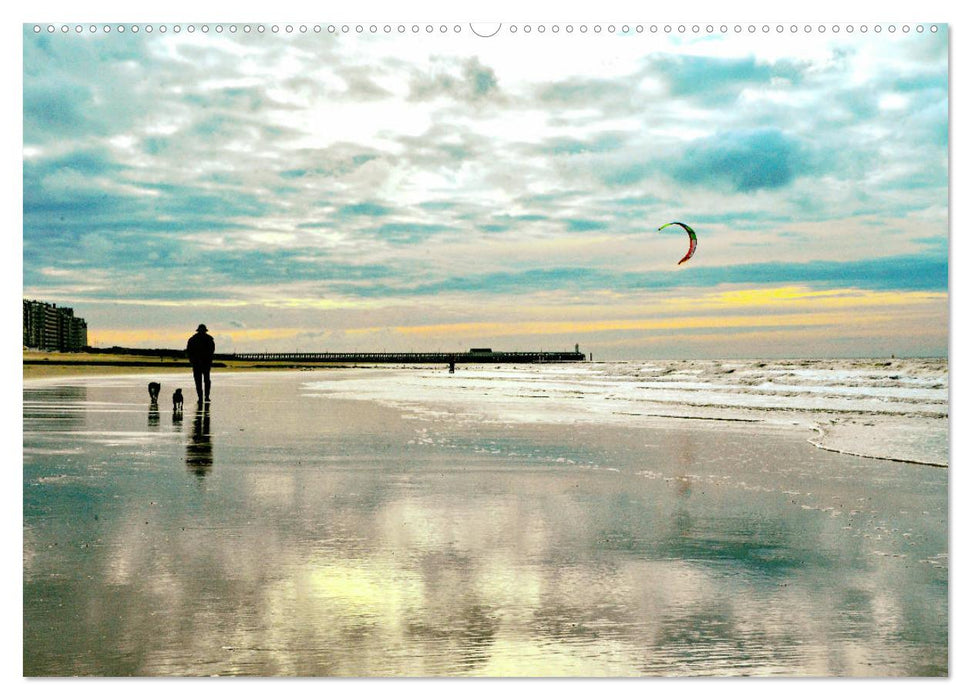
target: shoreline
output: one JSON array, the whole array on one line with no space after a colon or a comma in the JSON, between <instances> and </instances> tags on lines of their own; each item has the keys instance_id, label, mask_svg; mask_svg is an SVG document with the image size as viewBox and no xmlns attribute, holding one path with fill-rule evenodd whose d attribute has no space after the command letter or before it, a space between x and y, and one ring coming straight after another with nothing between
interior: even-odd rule
<instances>
[{"instance_id":1,"label":"shoreline","mask_svg":"<svg viewBox=\"0 0 971 700\"><path fill-rule=\"evenodd\" d=\"M146 376L171 377L191 377L191 366L182 359L161 360L154 362L129 356L79 353L25 352L23 356L23 386L74 379L79 380L90 378L117 378ZM414 365L343 363L307 363L228 360L214 363L213 375L268 372L275 373L349 369L380 369L394 372L403 369L426 370L440 365ZM848 449L844 446L825 444L829 431L807 414L808 420L800 426L810 432L805 441L819 450L869 459L910 464L949 470L949 462L902 454L891 456L878 450ZM757 418L718 416L682 416L646 413L629 413L621 411L620 415L641 415L651 418L712 421L722 423L745 423L759 425L769 429L773 423ZM374 397L360 396L356 400L367 401Z\"/></svg>"},{"instance_id":2,"label":"shoreline","mask_svg":"<svg viewBox=\"0 0 971 700\"><path fill-rule=\"evenodd\" d=\"M883 461L896 462L943 469L949 469L949 464L903 457L891 457L869 454L858 451L854 451L828 446L817 440L819 439L807 438L807 442L814 447L825 451L850 456ZM826 433L823 429L817 426L811 426L811 430L817 432L819 436L825 437Z\"/></svg>"}]
</instances>

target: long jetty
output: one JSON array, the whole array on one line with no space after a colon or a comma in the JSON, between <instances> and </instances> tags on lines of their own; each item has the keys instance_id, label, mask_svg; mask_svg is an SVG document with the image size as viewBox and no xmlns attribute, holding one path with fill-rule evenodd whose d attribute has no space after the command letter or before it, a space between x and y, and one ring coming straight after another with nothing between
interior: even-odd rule
<instances>
[{"instance_id":1,"label":"long jetty","mask_svg":"<svg viewBox=\"0 0 971 700\"><path fill-rule=\"evenodd\" d=\"M580 362L586 359L585 354L580 352L546 352L542 351L528 352L474 351L452 353L446 352L422 353L303 353L299 352L287 353L238 353L216 356L230 359L255 362L338 363L403 363L426 364L471 363L539 363Z\"/></svg>"},{"instance_id":2,"label":"long jetty","mask_svg":"<svg viewBox=\"0 0 971 700\"><path fill-rule=\"evenodd\" d=\"M473 348L466 352L284 352L215 353L215 361L233 361L307 364L312 363L355 363L366 364L389 363L431 364L468 363L557 363L586 361L588 357L577 348L573 351L494 351L489 348ZM107 354L157 357L161 361L168 359L172 361L185 360L185 350L160 348L151 349L114 347L108 348L85 347L83 351L94 354Z\"/></svg>"}]
</instances>

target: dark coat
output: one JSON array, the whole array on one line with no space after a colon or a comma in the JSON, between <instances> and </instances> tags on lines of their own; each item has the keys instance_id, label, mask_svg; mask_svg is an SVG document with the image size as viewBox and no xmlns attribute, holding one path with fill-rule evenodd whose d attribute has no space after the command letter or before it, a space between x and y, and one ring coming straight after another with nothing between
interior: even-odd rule
<instances>
[{"instance_id":1,"label":"dark coat","mask_svg":"<svg viewBox=\"0 0 971 700\"><path fill-rule=\"evenodd\" d=\"M187 341L186 353L190 362L194 366L211 366L215 350L215 346L213 338L204 332L198 332Z\"/></svg>"}]
</instances>

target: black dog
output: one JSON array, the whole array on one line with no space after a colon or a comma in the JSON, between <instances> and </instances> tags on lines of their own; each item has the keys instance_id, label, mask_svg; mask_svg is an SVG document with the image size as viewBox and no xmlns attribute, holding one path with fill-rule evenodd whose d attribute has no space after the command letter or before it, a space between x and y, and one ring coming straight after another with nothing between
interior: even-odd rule
<instances>
[{"instance_id":1,"label":"black dog","mask_svg":"<svg viewBox=\"0 0 971 700\"><path fill-rule=\"evenodd\" d=\"M183 407L183 398L181 388L175 390L173 394L173 411L181 411Z\"/></svg>"},{"instance_id":2,"label":"black dog","mask_svg":"<svg viewBox=\"0 0 971 700\"><path fill-rule=\"evenodd\" d=\"M150 402L153 404L157 403L161 387L160 383L156 382L150 382L148 385L148 390L150 398Z\"/></svg>"}]
</instances>

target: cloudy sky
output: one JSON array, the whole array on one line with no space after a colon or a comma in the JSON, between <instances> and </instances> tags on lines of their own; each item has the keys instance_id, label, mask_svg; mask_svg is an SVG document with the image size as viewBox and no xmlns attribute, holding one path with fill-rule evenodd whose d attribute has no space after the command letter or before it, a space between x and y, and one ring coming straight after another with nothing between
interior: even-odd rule
<instances>
[{"instance_id":1,"label":"cloudy sky","mask_svg":"<svg viewBox=\"0 0 971 700\"><path fill-rule=\"evenodd\" d=\"M89 341L96 346L181 347L198 322L210 326L220 350L357 350L572 349L575 343L598 359L946 354L948 339L948 30L862 31L775 31L671 31L593 29L505 26L492 38L440 30L337 32L244 31L242 24L122 33L23 29L23 296L70 306L89 323ZM688 242L683 230L657 227L672 220L689 222L699 234L695 258L679 266Z\"/></svg>"}]
</instances>

